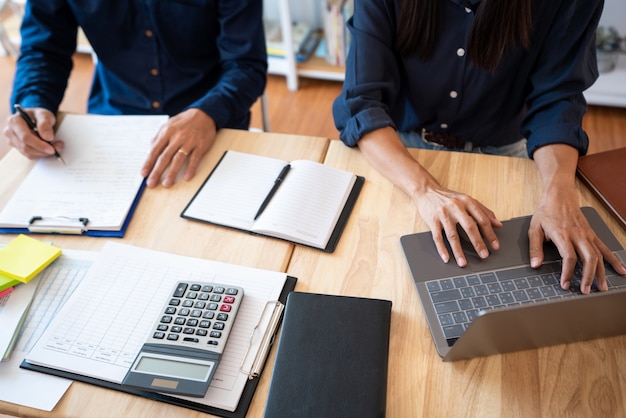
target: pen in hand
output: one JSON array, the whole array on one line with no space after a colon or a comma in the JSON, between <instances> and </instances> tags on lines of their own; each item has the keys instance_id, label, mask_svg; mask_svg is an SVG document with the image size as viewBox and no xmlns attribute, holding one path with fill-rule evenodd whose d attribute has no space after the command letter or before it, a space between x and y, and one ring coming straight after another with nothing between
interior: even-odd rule
<instances>
[{"instance_id":1,"label":"pen in hand","mask_svg":"<svg viewBox=\"0 0 626 418\"><path fill-rule=\"evenodd\" d=\"M22 118L27 124L33 133L41 140L45 142L49 142L42 138L38 131L35 121L31 118L21 105L15 103L14 107L18 112ZM51 144L54 150L54 154L57 159L65 166L65 163L61 156L53 145Z\"/></svg>"},{"instance_id":2,"label":"pen in hand","mask_svg":"<svg viewBox=\"0 0 626 418\"><path fill-rule=\"evenodd\" d=\"M254 219L255 220L261 215L278 189L280 185L285 178L287 174L291 168L290 164L286 164L288 165L284 166L274 183L274 184L266 197L262 203L255 216Z\"/></svg>"}]
</instances>

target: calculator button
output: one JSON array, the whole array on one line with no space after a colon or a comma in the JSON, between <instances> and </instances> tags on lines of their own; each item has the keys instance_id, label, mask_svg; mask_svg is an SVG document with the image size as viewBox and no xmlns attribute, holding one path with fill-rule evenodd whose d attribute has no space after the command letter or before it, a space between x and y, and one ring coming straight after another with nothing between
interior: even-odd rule
<instances>
[{"instance_id":1,"label":"calculator button","mask_svg":"<svg viewBox=\"0 0 626 418\"><path fill-rule=\"evenodd\" d=\"M162 325L158 325L157 328L158 331L166 331L168 330L168 326L166 325L160 324Z\"/></svg>"},{"instance_id":2,"label":"calculator button","mask_svg":"<svg viewBox=\"0 0 626 418\"><path fill-rule=\"evenodd\" d=\"M154 338L159 339L163 339L165 337L165 333L161 332L155 332L153 335Z\"/></svg>"},{"instance_id":3,"label":"calculator button","mask_svg":"<svg viewBox=\"0 0 626 418\"><path fill-rule=\"evenodd\" d=\"M178 325L184 325L186 321L186 319L181 317L177 317L174 321L175 324Z\"/></svg>"},{"instance_id":4,"label":"calculator button","mask_svg":"<svg viewBox=\"0 0 626 418\"><path fill-rule=\"evenodd\" d=\"M208 319L213 319L214 317L214 312L208 311L206 311L202 316L203 318Z\"/></svg>"},{"instance_id":5,"label":"calculator button","mask_svg":"<svg viewBox=\"0 0 626 418\"><path fill-rule=\"evenodd\" d=\"M232 296L225 296L224 299L224 303L228 303L231 304L235 302L235 298Z\"/></svg>"},{"instance_id":6,"label":"calculator button","mask_svg":"<svg viewBox=\"0 0 626 418\"><path fill-rule=\"evenodd\" d=\"M198 297L198 293L196 292L191 291L187 293L186 298L189 299L196 299Z\"/></svg>"},{"instance_id":7,"label":"calculator button","mask_svg":"<svg viewBox=\"0 0 626 418\"><path fill-rule=\"evenodd\" d=\"M199 341L199 339L198 338L190 337L186 337L182 340L186 342L191 342L198 343Z\"/></svg>"},{"instance_id":8,"label":"calculator button","mask_svg":"<svg viewBox=\"0 0 626 418\"><path fill-rule=\"evenodd\" d=\"M206 306L206 302L201 301L197 301L194 305L195 308L200 309L204 309Z\"/></svg>"},{"instance_id":9,"label":"calculator button","mask_svg":"<svg viewBox=\"0 0 626 418\"><path fill-rule=\"evenodd\" d=\"M230 312L231 310L231 305L221 305L220 307L220 311L225 312Z\"/></svg>"},{"instance_id":10,"label":"calculator button","mask_svg":"<svg viewBox=\"0 0 626 418\"><path fill-rule=\"evenodd\" d=\"M182 297L184 294L187 288L188 287L186 283L179 283L173 295L175 297Z\"/></svg>"},{"instance_id":11,"label":"calculator button","mask_svg":"<svg viewBox=\"0 0 626 418\"><path fill-rule=\"evenodd\" d=\"M209 293L201 293L198 298L200 300L208 300L210 295Z\"/></svg>"},{"instance_id":12,"label":"calculator button","mask_svg":"<svg viewBox=\"0 0 626 418\"><path fill-rule=\"evenodd\" d=\"M182 327L180 326L172 326L171 331L172 332L176 333L180 333L182 331Z\"/></svg>"},{"instance_id":13,"label":"calculator button","mask_svg":"<svg viewBox=\"0 0 626 418\"><path fill-rule=\"evenodd\" d=\"M190 286L190 290L193 291L199 291L201 289L201 285L197 284L193 284Z\"/></svg>"},{"instance_id":14,"label":"calculator button","mask_svg":"<svg viewBox=\"0 0 626 418\"><path fill-rule=\"evenodd\" d=\"M162 317L160 322L163 323L171 323L172 321L172 317L167 315Z\"/></svg>"},{"instance_id":15,"label":"calculator button","mask_svg":"<svg viewBox=\"0 0 626 418\"><path fill-rule=\"evenodd\" d=\"M195 309L191 311L191 316L194 317L200 317L202 313L202 310L196 309Z\"/></svg>"},{"instance_id":16,"label":"calculator button","mask_svg":"<svg viewBox=\"0 0 626 418\"><path fill-rule=\"evenodd\" d=\"M174 334L168 334L167 339L173 341L177 341L179 337L178 335Z\"/></svg>"},{"instance_id":17,"label":"calculator button","mask_svg":"<svg viewBox=\"0 0 626 418\"><path fill-rule=\"evenodd\" d=\"M212 292L213 290L213 286L209 285L204 285L202 288L202 292Z\"/></svg>"},{"instance_id":18,"label":"calculator button","mask_svg":"<svg viewBox=\"0 0 626 418\"><path fill-rule=\"evenodd\" d=\"M187 322L187 326L194 327L198 325L198 320L196 319L189 319Z\"/></svg>"},{"instance_id":19,"label":"calculator button","mask_svg":"<svg viewBox=\"0 0 626 418\"><path fill-rule=\"evenodd\" d=\"M166 307L165 314L175 314L176 312L176 308L172 307L168 307L167 309Z\"/></svg>"},{"instance_id":20,"label":"calculator button","mask_svg":"<svg viewBox=\"0 0 626 418\"><path fill-rule=\"evenodd\" d=\"M210 337L213 338L220 338L222 334L220 331L211 331L210 333Z\"/></svg>"},{"instance_id":21,"label":"calculator button","mask_svg":"<svg viewBox=\"0 0 626 418\"><path fill-rule=\"evenodd\" d=\"M235 288L229 288L226 290L226 294L231 295L236 295L238 294L238 290Z\"/></svg>"},{"instance_id":22,"label":"calculator button","mask_svg":"<svg viewBox=\"0 0 626 418\"><path fill-rule=\"evenodd\" d=\"M190 327L186 327L185 329L184 327L183 333L186 334L194 334L195 330L195 328Z\"/></svg>"},{"instance_id":23,"label":"calculator button","mask_svg":"<svg viewBox=\"0 0 626 418\"><path fill-rule=\"evenodd\" d=\"M222 294L225 292L225 288L223 287L214 287L213 293Z\"/></svg>"},{"instance_id":24,"label":"calculator button","mask_svg":"<svg viewBox=\"0 0 626 418\"><path fill-rule=\"evenodd\" d=\"M196 331L196 335L201 336L207 336L208 333L206 329L197 329Z\"/></svg>"},{"instance_id":25,"label":"calculator button","mask_svg":"<svg viewBox=\"0 0 626 418\"><path fill-rule=\"evenodd\" d=\"M214 302L218 302L221 301L222 297L220 295L214 294L215 295L211 295L210 300Z\"/></svg>"},{"instance_id":26,"label":"calculator button","mask_svg":"<svg viewBox=\"0 0 626 418\"><path fill-rule=\"evenodd\" d=\"M218 345L218 342L213 340L209 340L207 343L207 344L212 345Z\"/></svg>"},{"instance_id":27,"label":"calculator button","mask_svg":"<svg viewBox=\"0 0 626 418\"><path fill-rule=\"evenodd\" d=\"M180 303L180 299L174 298L172 298L169 303L169 305L174 306L178 306Z\"/></svg>"},{"instance_id":28,"label":"calculator button","mask_svg":"<svg viewBox=\"0 0 626 418\"><path fill-rule=\"evenodd\" d=\"M225 324L222 322L215 322L214 326L213 324L213 329L218 330L224 330Z\"/></svg>"},{"instance_id":29,"label":"calculator button","mask_svg":"<svg viewBox=\"0 0 626 418\"><path fill-rule=\"evenodd\" d=\"M209 303L207 307L207 309L212 310L216 310L218 308L218 304L216 303Z\"/></svg>"},{"instance_id":30,"label":"calculator button","mask_svg":"<svg viewBox=\"0 0 626 418\"><path fill-rule=\"evenodd\" d=\"M188 307L186 308L192 307L194 302L191 300L184 300L182 304L183 307Z\"/></svg>"},{"instance_id":31,"label":"calculator button","mask_svg":"<svg viewBox=\"0 0 626 418\"><path fill-rule=\"evenodd\" d=\"M179 314L179 315L184 316L188 316L190 314L190 310L186 308L182 308L184 309L180 309Z\"/></svg>"},{"instance_id":32,"label":"calculator button","mask_svg":"<svg viewBox=\"0 0 626 418\"><path fill-rule=\"evenodd\" d=\"M216 318L217 320L222 321L227 321L228 319L228 314L223 313L219 313Z\"/></svg>"}]
</instances>

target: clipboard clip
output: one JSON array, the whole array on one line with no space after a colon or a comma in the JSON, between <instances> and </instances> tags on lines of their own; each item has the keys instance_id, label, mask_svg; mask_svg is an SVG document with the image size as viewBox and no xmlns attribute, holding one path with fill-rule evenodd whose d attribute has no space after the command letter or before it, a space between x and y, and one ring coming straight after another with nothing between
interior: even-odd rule
<instances>
[{"instance_id":1,"label":"clipboard clip","mask_svg":"<svg viewBox=\"0 0 626 418\"><path fill-rule=\"evenodd\" d=\"M248 347L240 365L240 372L246 374L249 380L259 377L271 346L273 344L277 329L279 323L284 309L284 304L279 301L268 301L257 324L253 330L249 342ZM249 370L245 370L244 367L251 353L255 341L262 332L262 337L257 354L254 358L251 366ZM264 321L266 314L272 308L272 312L269 321ZM268 322L265 328L263 322Z\"/></svg>"},{"instance_id":2,"label":"clipboard clip","mask_svg":"<svg viewBox=\"0 0 626 418\"><path fill-rule=\"evenodd\" d=\"M33 233L48 233L71 234L75 234L79 235L87 231L87 224L89 223L89 219L84 217L77 218L73 218L62 216L49 217L37 216L32 216L29 222L28 230Z\"/></svg>"}]
</instances>

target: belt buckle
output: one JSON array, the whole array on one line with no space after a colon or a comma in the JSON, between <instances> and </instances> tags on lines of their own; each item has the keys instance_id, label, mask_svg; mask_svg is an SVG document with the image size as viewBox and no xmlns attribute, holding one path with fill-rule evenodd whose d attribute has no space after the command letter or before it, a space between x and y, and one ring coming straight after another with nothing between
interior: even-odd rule
<instances>
[{"instance_id":1,"label":"belt buckle","mask_svg":"<svg viewBox=\"0 0 626 418\"><path fill-rule=\"evenodd\" d=\"M439 147L453 149L463 149L465 146L465 142L458 137L454 135L449 134L432 132L427 130L424 127L422 130L422 140L427 143Z\"/></svg>"}]
</instances>

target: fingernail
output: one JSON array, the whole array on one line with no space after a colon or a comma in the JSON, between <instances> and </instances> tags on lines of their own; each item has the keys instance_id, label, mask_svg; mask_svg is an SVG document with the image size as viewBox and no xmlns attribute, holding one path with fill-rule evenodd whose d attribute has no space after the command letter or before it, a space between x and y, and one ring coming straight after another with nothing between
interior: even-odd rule
<instances>
[{"instance_id":1,"label":"fingernail","mask_svg":"<svg viewBox=\"0 0 626 418\"><path fill-rule=\"evenodd\" d=\"M448 256L444 254L440 254L440 256L444 263L448 263L449 259L449 257Z\"/></svg>"},{"instance_id":2,"label":"fingernail","mask_svg":"<svg viewBox=\"0 0 626 418\"><path fill-rule=\"evenodd\" d=\"M532 267L537 267L539 263L539 259L535 257L536 258L531 258L530 263Z\"/></svg>"},{"instance_id":3,"label":"fingernail","mask_svg":"<svg viewBox=\"0 0 626 418\"><path fill-rule=\"evenodd\" d=\"M491 248L495 250L499 249L499 241L495 240L491 243Z\"/></svg>"},{"instance_id":4,"label":"fingernail","mask_svg":"<svg viewBox=\"0 0 626 418\"><path fill-rule=\"evenodd\" d=\"M462 257L457 259L457 263L460 267L464 267L466 265L466 261L465 258Z\"/></svg>"},{"instance_id":5,"label":"fingernail","mask_svg":"<svg viewBox=\"0 0 626 418\"><path fill-rule=\"evenodd\" d=\"M582 292L586 294L590 293L590 289L591 287L590 285L586 285L582 287Z\"/></svg>"},{"instance_id":6,"label":"fingernail","mask_svg":"<svg viewBox=\"0 0 626 418\"><path fill-rule=\"evenodd\" d=\"M479 256L484 259L488 257L489 256L489 252L485 249L480 251Z\"/></svg>"}]
</instances>

